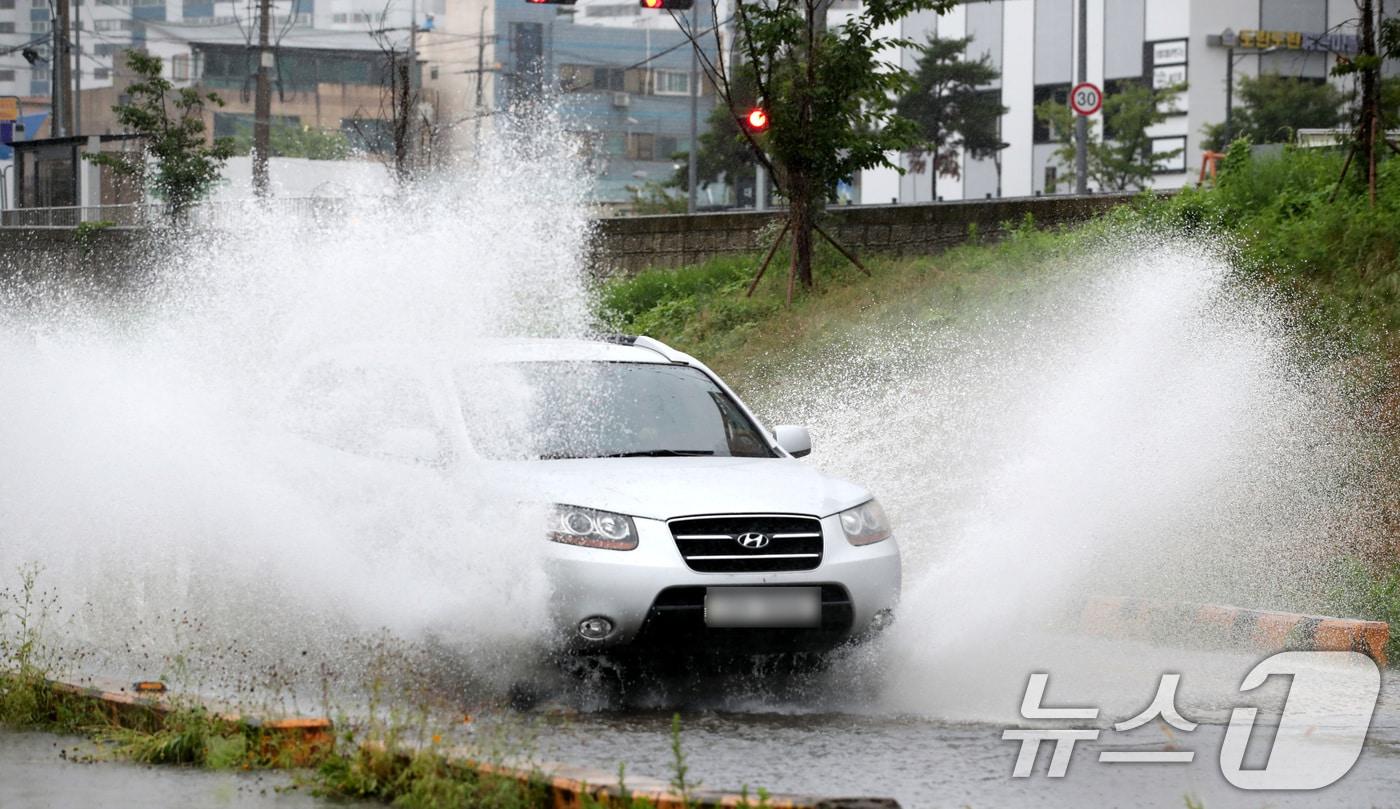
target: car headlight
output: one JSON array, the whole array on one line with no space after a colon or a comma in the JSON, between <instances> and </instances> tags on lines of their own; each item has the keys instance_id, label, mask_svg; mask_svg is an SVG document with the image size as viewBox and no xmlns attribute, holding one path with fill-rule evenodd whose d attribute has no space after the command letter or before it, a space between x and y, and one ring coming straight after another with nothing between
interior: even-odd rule
<instances>
[{"instance_id":1,"label":"car headlight","mask_svg":"<svg viewBox=\"0 0 1400 809\"><path fill-rule=\"evenodd\" d=\"M611 512L568 505L560 505L554 507L547 521L547 538L552 541L570 545L615 550L630 550L637 547L638 538L635 524L631 517Z\"/></svg>"},{"instance_id":2,"label":"car headlight","mask_svg":"<svg viewBox=\"0 0 1400 809\"><path fill-rule=\"evenodd\" d=\"M871 544L887 539L892 533L888 520L882 508L876 500L872 499L863 504L840 513L839 518L842 528L849 542L853 545L859 546Z\"/></svg>"}]
</instances>

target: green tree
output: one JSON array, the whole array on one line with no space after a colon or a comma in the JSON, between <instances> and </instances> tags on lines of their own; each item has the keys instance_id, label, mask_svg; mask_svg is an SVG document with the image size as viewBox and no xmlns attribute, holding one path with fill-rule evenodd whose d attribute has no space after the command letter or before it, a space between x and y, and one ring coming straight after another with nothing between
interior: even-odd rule
<instances>
[{"instance_id":1,"label":"green tree","mask_svg":"<svg viewBox=\"0 0 1400 809\"><path fill-rule=\"evenodd\" d=\"M933 35L922 48L917 70L913 75L911 85L899 99L896 109L898 114L915 122L920 140L915 154L928 158L931 177L931 198L936 199L937 178L940 174L955 178L959 175L958 150L965 149L970 157L982 159L993 156L1000 147L998 120L1008 109L1001 104L999 93L982 89L999 78L1000 74L985 54L976 61L966 60L966 50L972 38L942 38Z\"/></svg>"},{"instance_id":2,"label":"green tree","mask_svg":"<svg viewBox=\"0 0 1400 809\"><path fill-rule=\"evenodd\" d=\"M1232 138L1245 137L1253 143L1291 142L1293 132L1300 128L1330 128L1339 125L1343 119L1342 108L1345 99L1343 94L1329 83L1272 74L1264 74L1257 77L1241 76L1235 93L1239 102L1231 117ZM1204 128L1204 147L1216 151L1223 151L1226 145L1224 126L1222 122L1208 125Z\"/></svg>"},{"instance_id":3,"label":"green tree","mask_svg":"<svg viewBox=\"0 0 1400 809\"><path fill-rule=\"evenodd\" d=\"M768 115L769 127L761 133L743 132L756 158L769 168L779 193L787 200L787 232L791 237L790 278L809 288L812 284L812 249L817 220L837 184L863 169L893 165L885 155L907 150L920 142L916 125L895 113L896 100L909 85L910 73L880 58L889 49L910 44L906 41L880 35L878 31L918 10L944 11L955 6L957 0L866 0L862 12L834 28L825 24L829 3L824 0L770 0L764 3L738 3L734 13L739 59L752 70L756 95ZM696 41L695 46L736 126L747 111L723 61L712 60Z\"/></svg>"},{"instance_id":4,"label":"green tree","mask_svg":"<svg viewBox=\"0 0 1400 809\"><path fill-rule=\"evenodd\" d=\"M232 142L224 138L207 142L203 115L206 103L221 107L224 102L216 93L203 94L194 88L175 89L162 75L162 58L138 51L127 51L127 64L137 78L125 89L129 102L112 107L118 122L128 130L145 138L145 153L155 160L155 171L148 181L154 194L166 202L172 219L181 220L190 207L206 196L220 178L222 166L232 154ZM124 176L142 177L146 169L142 162L134 162L120 154L90 154L85 157Z\"/></svg>"},{"instance_id":5,"label":"green tree","mask_svg":"<svg viewBox=\"0 0 1400 809\"><path fill-rule=\"evenodd\" d=\"M299 124L281 124L270 127L269 151L271 156L301 158L316 160L341 160L349 156L350 148L348 140L342 131L326 131ZM233 153L239 155L250 154L253 146L252 129L249 125L241 128L233 137Z\"/></svg>"},{"instance_id":6,"label":"green tree","mask_svg":"<svg viewBox=\"0 0 1400 809\"><path fill-rule=\"evenodd\" d=\"M1102 190L1122 191L1147 187L1156 171L1165 163L1182 154L1182 149L1154 153L1147 129L1163 121L1174 111L1176 95L1185 90L1184 84L1155 90L1143 84L1134 83L1104 97L1102 113L1106 133L1103 139L1096 138L1097 120L1090 117L1087 149L1088 179ZM1036 106L1037 118L1049 124L1059 139L1055 155L1064 170L1056 179L1054 186L1074 183L1075 150L1073 112L1066 103L1048 100Z\"/></svg>"},{"instance_id":7,"label":"green tree","mask_svg":"<svg viewBox=\"0 0 1400 809\"><path fill-rule=\"evenodd\" d=\"M697 182L702 189L722 179L731 186L735 186L740 177L752 176L755 164L754 154L729 106L722 103L715 106L708 115L706 129L698 135L699 149L697 156ZM736 65L730 78L731 92L736 103L742 109L752 107L757 101L753 71L745 65ZM680 165L670 185L688 192L688 165ZM688 153L681 153L676 156L681 163L688 159Z\"/></svg>"}]
</instances>

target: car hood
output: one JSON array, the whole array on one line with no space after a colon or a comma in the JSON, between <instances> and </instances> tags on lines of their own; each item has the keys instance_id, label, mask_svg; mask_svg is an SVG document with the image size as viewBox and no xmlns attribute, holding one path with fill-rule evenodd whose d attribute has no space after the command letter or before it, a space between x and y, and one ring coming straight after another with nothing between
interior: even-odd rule
<instances>
[{"instance_id":1,"label":"car hood","mask_svg":"<svg viewBox=\"0 0 1400 809\"><path fill-rule=\"evenodd\" d=\"M504 463L501 482L521 493L522 499L582 506L659 520L689 515L728 513L798 513L824 517L864 502L870 497L864 488L824 474L796 460L783 458L691 457L644 457L549 460Z\"/></svg>"}]
</instances>

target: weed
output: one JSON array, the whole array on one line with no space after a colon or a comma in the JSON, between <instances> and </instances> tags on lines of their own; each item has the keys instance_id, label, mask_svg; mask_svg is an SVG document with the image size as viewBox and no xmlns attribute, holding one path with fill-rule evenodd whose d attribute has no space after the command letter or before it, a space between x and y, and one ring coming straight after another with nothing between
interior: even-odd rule
<instances>
[{"instance_id":1,"label":"weed","mask_svg":"<svg viewBox=\"0 0 1400 809\"><path fill-rule=\"evenodd\" d=\"M48 726L54 721L57 708L55 697L48 683L50 659L42 640L44 627L56 604L56 596L38 589L39 565L29 565L19 568L19 591L0 590L0 724L16 727Z\"/></svg>"}]
</instances>

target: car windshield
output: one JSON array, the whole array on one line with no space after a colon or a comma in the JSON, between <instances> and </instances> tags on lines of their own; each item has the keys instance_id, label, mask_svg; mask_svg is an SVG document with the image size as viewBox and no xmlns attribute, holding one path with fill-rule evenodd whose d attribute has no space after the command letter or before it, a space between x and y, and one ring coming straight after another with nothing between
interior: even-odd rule
<instances>
[{"instance_id":1,"label":"car windshield","mask_svg":"<svg viewBox=\"0 0 1400 809\"><path fill-rule=\"evenodd\" d=\"M707 375L692 367L657 363L544 361L472 365L458 370L457 378L467 432L476 450L486 457L495 459L710 456L770 457L775 455L750 418Z\"/></svg>"}]
</instances>

